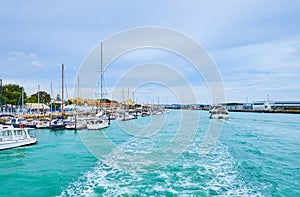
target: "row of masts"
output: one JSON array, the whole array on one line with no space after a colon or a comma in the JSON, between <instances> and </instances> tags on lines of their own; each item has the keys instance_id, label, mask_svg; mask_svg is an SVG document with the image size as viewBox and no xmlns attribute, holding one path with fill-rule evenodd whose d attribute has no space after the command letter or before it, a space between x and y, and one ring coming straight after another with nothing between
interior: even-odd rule
<instances>
[{"instance_id":1,"label":"row of masts","mask_svg":"<svg viewBox=\"0 0 300 197\"><path fill-rule=\"evenodd\" d=\"M101 103L103 102L103 98L104 94L103 95L104 78L103 59L103 42L101 42L100 47L100 99ZM62 62L61 71L62 75L61 76L61 96L62 94L61 101L61 115L63 116L65 115L64 102L64 98L65 94L64 87L65 83L64 82L65 78L64 71L64 65ZM39 107L40 99L40 85L38 85L38 90L37 95L38 105ZM24 107L23 109L24 103L24 90L22 87L22 106L21 108L23 114ZM79 77L78 75L77 80L78 85L77 90L77 96L79 96ZM51 84L51 101L52 99L52 82ZM52 110L52 100L50 104L51 112ZM123 98L124 96L124 91L123 93ZM128 91L129 93L129 88Z\"/></svg>"}]
</instances>

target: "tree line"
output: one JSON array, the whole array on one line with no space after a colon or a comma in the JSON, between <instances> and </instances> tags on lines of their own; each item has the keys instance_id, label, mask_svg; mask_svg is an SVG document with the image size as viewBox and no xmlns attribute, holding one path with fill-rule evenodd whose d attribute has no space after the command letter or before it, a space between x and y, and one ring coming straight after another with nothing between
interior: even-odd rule
<instances>
[{"instance_id":1,"label":"tree line","mask_svg":"<svg viewBox=\"0 0 300 197\"><path fill-rule=\"evenodd\" d=\"M48 105L51 101L51 99L50 94L44 91L38 91L28 97L26 92L24 91L24 87L14 84L8 84L6 85L0 86L0 105L8 104L15 105L21 105L22 101L22 93L23 91L23 95L24 103L43 103Z\"/></svg>"},{"instance_id":2,"label":"tree line","mask_svg":"<svg viewBox=\"0 0 300 197\"><path fill-rule=\"evenodd\" d=\"M35 93L27 97L27 93L23 90L26 90L21 86L16 84L12 84L2 85L2 81L0 81L0 106L8 104L13 105L21 105L22 103L22 93L23 91L23 95L24 103L43 103L47 105L49 105L51 101L51 97L50 94L44 91L38 91ZM119 102L112 100L108 99L104 98L106 99L98 99L97 102L98 104L103 103L117 103ZM68 99L65 103L66 105L71 104L75 101L71 99ZM61 97L59 93L58 93L56 97L56 101L61 101ZM57 108L59 108L61 104L57 103L55 103L51 104ZM85 103L81 103L81 101L80 101L79 105L83 105Z\"/></svg>"}]
</instances>

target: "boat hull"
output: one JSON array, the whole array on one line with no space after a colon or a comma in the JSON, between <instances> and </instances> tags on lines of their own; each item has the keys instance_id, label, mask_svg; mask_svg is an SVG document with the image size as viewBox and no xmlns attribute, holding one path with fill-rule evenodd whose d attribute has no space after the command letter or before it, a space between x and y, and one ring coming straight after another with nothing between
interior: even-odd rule
<instances>
[{"instance_id":1,"label":"boat hull","mask_svg":"<svg viewBox=\"0 0 300 197\"><path fill-rule=\"evenodd\" d=\"M31 138L27 139L15 140L0 142L0 150L2 150L14 148L24 146L32 145L37 143L37 139L35 138Z\"/></svg>"},{"instance_id":2,"label":"boat hull","mask_svg":"<svg viewBox=\"0 0 300 197\"><path fill-rule=\"evenodd\" d=\"M110 125L107 124L87 124L87 129L90 130L98 130L106 128Z\"/></svg>"},{"instance_id":3,"label":"boat hull","mask_svg":"<svg viewBox=\"0 0 300 197\"><path fill-rule=\"evenodd\" d=\"M51 121L50 125L50 129L55 130L65 129L65 124L62 119L55 119Z\"/></svg>"},{"instance_id":4,"label":"boat hull","mask_svg":"<svg viewBox=\"0 0 300 197\"><path fill-rule=\"evenodd\" d=\"M229 119L229 116L227 115L212 115L211 114L210 119Z\"/></svg>"},{"instance_id":5,"label":"boat hull","mask_svg":"<svg viewBox=\"0 0 300 197\"><path fill-rule=\"evenodd\" d=\"M65 129L65 125L50 125L50 129L55 130Z\"/></svg>"},{"instance_id":6,"label":"boat hull","mask_svg":"<svg viewBox=\"0 0 300 197\"><path fill-rule=\"evenodd\" d=\"M70 123L64 127L69 130L77 130L86 128L86 125L81 123L77 123L77 125L74 124L76 123Z\"/></svg>"},{"instance_id":7,"label":"boat hull","mask_svg":"<svg viewBox=\"0 0 300 197\"><path fill-rule=\"evenodd\" d=\"M36 128L39 129L49 128L50 126L50 122L49 121L45 122L47 121L43 122L39 122L36 124Z\"/></svg>"}]
</instances>

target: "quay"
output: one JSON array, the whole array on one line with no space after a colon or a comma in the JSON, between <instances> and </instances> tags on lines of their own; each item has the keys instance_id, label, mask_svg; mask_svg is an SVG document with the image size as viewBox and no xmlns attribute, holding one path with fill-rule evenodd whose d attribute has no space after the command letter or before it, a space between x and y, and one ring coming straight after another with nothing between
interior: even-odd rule
<instances>
[{"instance_id":1,"label":"quay","mask_svg":"<svg viewBox=\"0 0 300 197\"><path fill-rule=\"evenodd\" d=\"M241 110L227 110L230 112L244 112L259 113L281 113L296 114L300 114L300 110L284 109L278 110L280 109L274 110L261 110L247 109L243 109Z\"/></svg>"}]
</instances>

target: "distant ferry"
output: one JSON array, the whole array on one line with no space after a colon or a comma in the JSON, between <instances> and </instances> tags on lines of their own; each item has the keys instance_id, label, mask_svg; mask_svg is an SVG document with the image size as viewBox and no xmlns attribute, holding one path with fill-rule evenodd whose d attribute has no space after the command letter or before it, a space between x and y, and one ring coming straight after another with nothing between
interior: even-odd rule
<instances>
[{"instance_id":1,"label":"distant ferry","mask_svg":"<svg viewBox=\"0 0 300 197\"><path fill-rule=\"evenodd\" d=\"M229 116L228 112L224 106L220 105L212 105L209 110L209 118L214 119L228 119L229 117Z\"/></svg>"},{"instance_id":2,"label":"distant ferry","mask_svg":"<svg viewBox=\"0 0 300 197\"><path fill-rule=\"evenodd\" d=\"M8 149L17 147L35 144L37 141L36 137L34 136L29 135L29 129L31 128L22 128L24 127L16 128L12 127L14 126L8 125L0 125L0 150Z\"/></svg>"}]
</instances>

